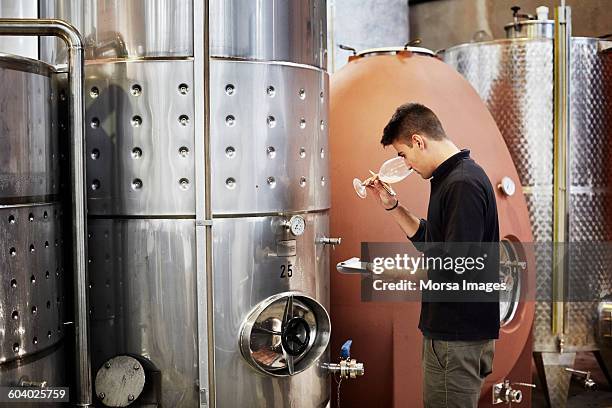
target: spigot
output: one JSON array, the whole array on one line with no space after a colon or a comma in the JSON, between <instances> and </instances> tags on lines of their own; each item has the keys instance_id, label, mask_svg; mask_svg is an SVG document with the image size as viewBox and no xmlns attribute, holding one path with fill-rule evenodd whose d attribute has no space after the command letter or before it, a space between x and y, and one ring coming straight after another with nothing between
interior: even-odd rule
<instances>
[{"instance_id":1,"label":"spigot","mask_svg":"<svg viewBox=\"0 0 612 408\"><path fill-rule=\"evenodd\" d=\"M584 380L583 385L585 389L585 390L592 391L597 389L597 383L591 378L591 374L590 371L585 371L577 370L570 368L565 368L566 371L574 375L576 375L584 377Z\"/></svg>"},{"instance_id":2,"label":"spigot","mask_svg":"<svg viewBox=\"0 0 612 408\"><path fill-rule=\"evenodd\" d=\"M508 380L504 380L502 383L498 383L493 386L493 390L492 394L493 400L493 404L499 404L503 403L505 404L518 403L522 402L523 395L521 390L514 389L512 386L521 386L535 388L535 385L533 384L518 382L512 383Z\"/></svg>"},{"instance_id":3,"label":"spigot","mask_svg":"<svg viewBox=\"0 0 612 408\"><path fill-rule=\"evenodd\" d=\"M353 340L348 340L341 346L340 357L340 363L329 363L324 365L324 368L328 370L332 374L338 374L340 379L353 379L365 374L364 364L356 361L350 357L350 348Z\"/></svg>"},{"instance_id":4,"label":"spigot","mask_svg":"<svg viewBox=\"0 0 612 408\"><path fill-rule=\"evenodd\" d=\"M316 237L315 244L331 245L333 250L334 248L335 250L335 246L341 244L341 238L321 237L317 238Z\"/></svg>"}]
</instances>

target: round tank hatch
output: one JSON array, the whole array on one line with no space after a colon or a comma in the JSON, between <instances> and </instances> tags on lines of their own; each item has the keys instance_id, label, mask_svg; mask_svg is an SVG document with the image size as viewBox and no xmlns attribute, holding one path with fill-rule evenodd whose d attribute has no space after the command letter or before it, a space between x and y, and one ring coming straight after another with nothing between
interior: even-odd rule
<instances>
[{"instance_id":1,"label":"round tank hatch","mask_svg":"<svg viewBox=\"0 0 612 408\"><path fill-rule=\"evenodd\" d=\"M518 252L514 246L519 244L503 239L500 243L500 281L506 284L506 291L500 291L500 326L504 326L510 323L513 319L519 306L522 270L522 261L519 256Z\"/></svg>"},{"instance_id":2,"label":"round tank hatch","mask_svg":"<svg viewBox=\"0 0 612 408\"><path fill-rule=\"evenodd\" d=\"M275 295L263 301L253 309L243 323L240 331L239 344L243 357L254 367L260 371L273 376L286 376L296 374L309 368L323 353L327 347L330 336L330 321L328 313L320 303L310 297L297 293L289 292Z\"/></svg>"}]
</instances>

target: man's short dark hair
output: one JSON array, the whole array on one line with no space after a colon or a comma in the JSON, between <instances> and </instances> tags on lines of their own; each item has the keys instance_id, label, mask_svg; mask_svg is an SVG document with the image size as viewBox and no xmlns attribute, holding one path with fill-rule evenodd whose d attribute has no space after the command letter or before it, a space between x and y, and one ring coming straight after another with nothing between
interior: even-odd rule
<instances>
[{"instance_id":1,"label":"man's short dark hair","mask_svg":"<svg viewBox=\"0 0 612 408\"><path fill-rule=\"evenodd\" d=\"M424 105L417 103L407 103L398 107L390 120L384 129L381 143L384 147L390 145L395 141L402 137L406 138L406 144L411 145L412 143L410 138L414 134L418 134L434 140L441 140L447 137L440 121L434 112Z\"/></svg>"}]
</instances>

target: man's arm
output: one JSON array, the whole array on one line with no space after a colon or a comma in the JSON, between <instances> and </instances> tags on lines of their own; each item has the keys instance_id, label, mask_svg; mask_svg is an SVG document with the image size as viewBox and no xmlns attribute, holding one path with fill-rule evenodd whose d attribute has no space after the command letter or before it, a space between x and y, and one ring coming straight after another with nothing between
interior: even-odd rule
<instances>
[{"instance_id":1,"label":"man's arm","mask_svg":"<svg viewBox=\"0 0 612 408\"><path fill-rule=\"evenodd\" d=\"M388 212L394 219L408 238L415 242L422 241L421 235L423 238L426 226L426 222L413 214L404 207L399 205L394 209ZM392 208L397 203L397 198L389 194L383 187L380 180L373 178L373 180L366 186L382 207L386 209Z\"/></svg>"}]
</instances>

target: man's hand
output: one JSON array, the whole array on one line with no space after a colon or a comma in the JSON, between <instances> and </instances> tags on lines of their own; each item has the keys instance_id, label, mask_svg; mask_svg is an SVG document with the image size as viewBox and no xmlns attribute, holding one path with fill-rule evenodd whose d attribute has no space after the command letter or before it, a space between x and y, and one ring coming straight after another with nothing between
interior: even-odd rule
<instances>
[{"instance_id":1,"label":"man's hand","mask_svg":"<svg viewBox=\"0 0 612 408\"><path fill-rule=\"evenodd\" d=\"M378 177L378 175L375 175L363 181L369 193L368 196L373 196L383 208L387 209L392 207L396 204L397 197L392 195L383 187L382 182Z\"/></svg>"}]
</instances>

